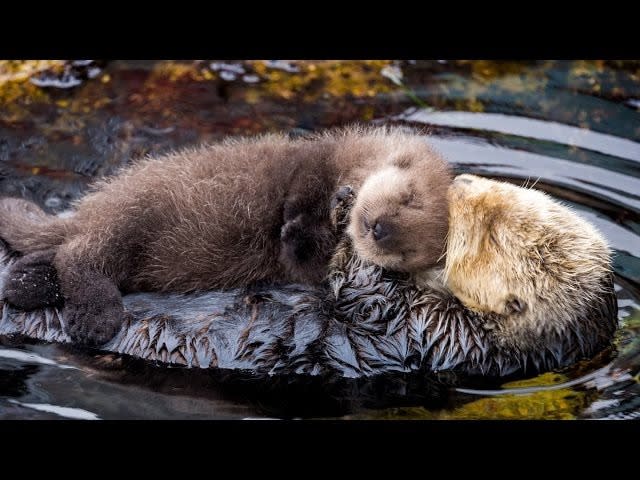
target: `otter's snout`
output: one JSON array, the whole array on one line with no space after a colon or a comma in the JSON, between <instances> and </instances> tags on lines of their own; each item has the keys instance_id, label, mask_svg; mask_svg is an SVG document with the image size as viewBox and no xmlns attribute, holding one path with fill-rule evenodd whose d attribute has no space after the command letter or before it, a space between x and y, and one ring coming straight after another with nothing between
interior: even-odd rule
<instances>
[{"instance_id":1,"label":"otter's snout","mask_svg":"<svg viewBox=\"0 0 640 480\"><path fill-rule=\"evenodd\" d=\"M391 235L391 228L389 224L382 222L376 222L372 230L373 237L377 242L381 242L387 238Z\"/></svg>"},{"instance_id":2,"label":"otter's snout","mask_svg":"<svg viewBox=\"0 0 640 480\"><path fill-rule=\"evenodd\" d=\"M371 223L367 219L366 217L363 217L362 224L363 224L363 228L367 235L371 235L377 246L381 248L386 248L390 247L393 239L393 231L394 229L391 223L382 219L378 219Z\"/></svg>"}]
</instances>

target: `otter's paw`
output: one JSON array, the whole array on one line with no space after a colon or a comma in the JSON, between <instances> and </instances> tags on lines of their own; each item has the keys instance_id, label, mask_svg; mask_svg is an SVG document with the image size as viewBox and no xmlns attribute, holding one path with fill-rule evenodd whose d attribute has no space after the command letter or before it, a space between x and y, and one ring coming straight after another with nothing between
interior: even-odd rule
<instances>
[{"instance_id":1,"label":"otter's paw","mask_svg":"<svg viewBox=\"0 0 640 480\"><path fill-rule=\"evenodd\" d=\"M345 185L347 186L341 186L334 194L331 201L330 207L332 210L338 207L349 208L355 196L355 192L351 186Z\"/></svg>"},{"instance_id":2,"label":"otter's paw","mask_svg":"<svg viewBox=\"0 0 640 480\"><path fill-rule=\"evenodd\" d=\"M348 221L348 215L355 198L355 193L352 187L348 186L341 186L334 194L331 200L330 206L331 212L331 224L337 229L346 225Z\"/></svg>"},{"instance_id":3,"label":"otter's paw","mask_svg":"<svg viewBox=\"0 0 640 480\"><path fill-rule=\"evenodd\" d=\"M313 243L312 234L308 226L304 215L300 214L295 218L286 222L281 229L281 251L293 262L303 262L313 255L312 249Z\"/></svg>"},{"instance_id":4,"label":"otter's paw","mask_svg":"<svg viewBox=\"0 0 640 480\"><path fill-rule=\"evenodd\" d=\"M121 327L125 316L124 309L121 301L112 300L107 302L93 302L89 301L85 303L77 304L66 302L62 311L63 319L66 325L66 331L74 342L92 346L102 345L110 340L117 334Z\"/></svg>"},{"instance_id":5,"label":"otter's paw","mask_svg":"<svg viewBox=\"0 0 640 480\"><path fill-rule=\"evenodd\" d=\"M48 306L58 306L62 304L62 297L55 268L48 257L30 255L19 259L9 270L4 287L3 296L10 304L22 310L32 310Z\"/></svg>"}]
</instances>

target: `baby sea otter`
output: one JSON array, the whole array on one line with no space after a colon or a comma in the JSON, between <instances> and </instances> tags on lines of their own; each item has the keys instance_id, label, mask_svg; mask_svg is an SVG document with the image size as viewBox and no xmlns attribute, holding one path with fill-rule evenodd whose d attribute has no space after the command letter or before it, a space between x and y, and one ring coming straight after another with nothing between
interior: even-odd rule
<instances>
[{"instance_id":1,"label":"baby sea otter","mask_svg":"<svg viewBox=\"0 0 640 480\"><path fill-rule=\"evenodd\" d=\"M15 251L25 254L12 268L5 285L5 298L20 309L31 309L62 302L67 331L75 341L101 345L118 331L124 314L120 292L146 291L185 292L246 286L257 282L318 284L326 277L329 260L338 240L330 222L331 204L341 185L349 185L359 196L349 228L357 254L382 267L411 272L434 266L444 251L447 226L447 191L451 181L450 166L427 145L423 137L396 129L348 128L297 140L278 135L232 140L146 159L95 185L93 191L78 201L70 218L50 217L26 201L5 198L0 205L0 236ZM25 213L33 220L25 223Z\"/></svg>"}]
</instances>

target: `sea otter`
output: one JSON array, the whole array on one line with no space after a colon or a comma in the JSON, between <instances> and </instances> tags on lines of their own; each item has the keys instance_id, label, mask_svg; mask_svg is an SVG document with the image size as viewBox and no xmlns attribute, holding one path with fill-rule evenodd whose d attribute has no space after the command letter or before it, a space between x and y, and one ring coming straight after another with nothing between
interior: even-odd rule
<instances>
[{"instance_id":1,"label":"sea otter","mask_svg":"<svg viewBox=\"0 0 640 480\"><path fill-rule=\"evenodd\" d=\"M513 348L544 348L543 332L561 332L580 327L571 324L585 321L593 304L612 294L610 278L612 274L611 251L605 239L597 229L570 209L542 192L468 174L456 176L449 190L449 228L443 280L448 289L469 309L485 314L497 314L499 319L494 325L496 338L506 346Z\"/></svg>"},{"instance_id":2,"label":"sea otter","mask_svg":"<svg viewBox=\"0 0 640 480\"><path fill-rule=\"evenodd\" d=\"M339 186L347 185L358 194L350 228L357 254L378 265L400 271L417 271L436 265L444 250L447 227L447 190L452 178L448 164L428 146L423 137L395 128L347 128L305 138L292 139L281 135L268 135L256 138L231 139L224 142L146 159L95 185L93 191L78 201L72 216L65 218L46 216L34 206L12 198L0 201L0 238L25 256L15 264L5 286L5 298L17 307L27 309L62 303L69 334L75 341L100 345L111 338L119 328L124 313L120 292L151 291L184 293L203 290L224 289L260 283L293 283L318 284L326 277L329 260L338 240L330 224L330 206Z\"/></svg>"},{"instance_id":3,"label":"sea otter","mask_svg":"<svg viewBox=\"0 0 640 480\"><path fill-rule=\"evenodd\" d=\"M187 366L252 372L255 377L284 375L287 383L308 381L309 376L319 376L325 389L337 378L358 380L359 391L378 397L402 386L404 394L409 382L424 386L421 382L430 372L448 370L469 374L498 375L531 374L571 365L579 360L589 358L611 344L617 325L617 308L608 250L599 234L569 210L541 193L464 174L451 185L450 222L447 265L451 270L446 288L440 275L431 276L435 289L408 273L400 274L382 268L356 255L348 236L343 238L332 260L329 294L324 288L299 285L262 285L253 290L237 289L193 293L186 295L170 293L135 293L123 297L129 316L116 336L101 348L149 360ZM70 338L63 330L64 318L57 309L18 311L5 304L0 317L0 334L23 334L48 341L69 342ZM530 267L531 252L521 236L527 222L532 242L546 245L546 261L572 258L580 266L583 277L576 285L576 293L567 282L539 283L539 294L544 297L518 312L504 300L517 298L522 305L533 300L527 286L550 275L568 275L575 267L554 261L549 274ZM489 256L499 270L481 269L485 277L461 274L466 257ZM350 195L343 195L332 216L341 229L347 229ZM473 308L468 308L451 292L476 292L484 287L496 297L483 304L469 294L461 295ZM503 255L491 242L492 234L512 250L501 262L496 258ZM491 285L493 278L510 278L510 287L505 293ZM6 257L0 247L0 283L13 259ZM542 216L547 207L559 211L564 220L554 225L552 218ZM551 236L561 232L568 241L546 242L541 235L546 229ZM570 241L591 234L595 247ZM492 207L499 205L503 220L494 224ZM545 303L544 298L555 298L564 310L558 314L556 306ZM382 383L372 389L366 378L377 379ZM505 219L525 214L516 222ZM470 242L460 241L463 234ZM477 215L468 215L471 207Z\"/></svg>"}]
</instances>

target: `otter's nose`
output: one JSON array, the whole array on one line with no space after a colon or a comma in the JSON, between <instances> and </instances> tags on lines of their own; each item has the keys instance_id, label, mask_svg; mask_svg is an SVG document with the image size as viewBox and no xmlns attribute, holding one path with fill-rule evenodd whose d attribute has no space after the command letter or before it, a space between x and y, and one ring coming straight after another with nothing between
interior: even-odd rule
<instances>
[{"instance_id":1,"label":"otter's nose","mask_svg":"<svg viewBox=\"0 0 640 480\"><path fill-rule=\"evenodd\" d=\"M377 242L382 242L390 237L392 230L391 226L389 223L382 221L377 221L374 225L372 229L372 233L374 238Z\"/></svg>"}]
</instances>

